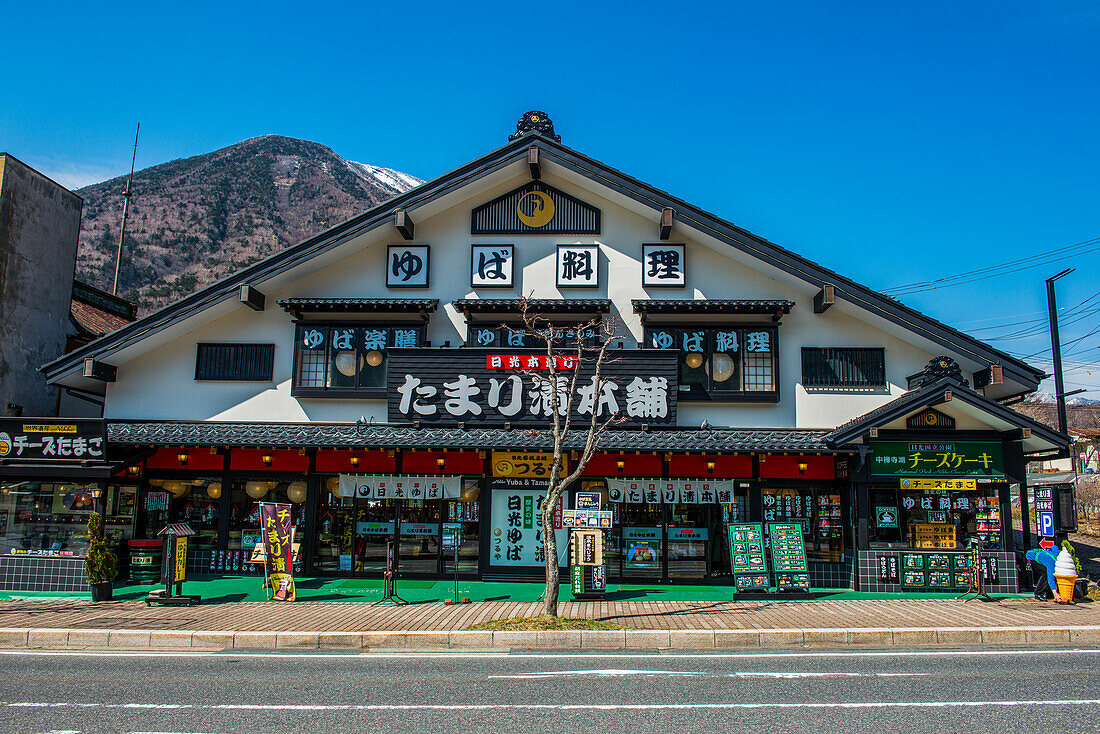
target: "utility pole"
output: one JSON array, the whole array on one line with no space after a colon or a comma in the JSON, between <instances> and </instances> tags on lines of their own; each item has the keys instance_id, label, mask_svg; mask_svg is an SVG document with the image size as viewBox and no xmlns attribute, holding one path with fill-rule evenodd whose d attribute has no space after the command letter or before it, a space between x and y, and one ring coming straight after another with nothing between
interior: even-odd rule
<instances>
[{"instance_id":1,"label":"utility pole","mask_svg":"<svg viewBox=\"0 0 1100 734\"><path fill-rule=\"evenodd\" d=\"M126 188L123 194L124 200L124 204L119 241L116 256L116 260L112 290L112 295L117 295L118 280L121 257L131 195L132 182L136 160L136 152L138 140L138 135L140 131L140 124L138 122L135 137L131 169Z\"/></svg>"},{"instance_id":2,"label":"utility pole","mask_svg":"<svg viewBox=\"0 0 1100 734\"><path fill-rule=\"evenodd\" d=\"M1056 309L1055 281L1075 271L1075 268L1069 268L1046 280L1053 362L1056 391L1056 399L1058 415L1058 427L1060 432L1064 434L1068 431L1067 421L1066 396L1064 387L1063 372L1061 356L1057 307Z\"/></svg>"}]
</instances>

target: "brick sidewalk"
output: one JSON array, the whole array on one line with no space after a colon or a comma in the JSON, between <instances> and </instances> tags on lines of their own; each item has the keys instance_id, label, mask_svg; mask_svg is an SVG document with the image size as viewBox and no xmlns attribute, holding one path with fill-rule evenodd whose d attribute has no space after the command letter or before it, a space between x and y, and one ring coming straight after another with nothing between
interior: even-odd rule
<instances>
[{"instance_id":1,"label":"brick sidewalk","mask_svg":"<svg viewBox=\"0 0 1100 734\"><path fill-rule=\"evenodd\" d=\"M569 602L559 605L563 616L607 620L632 628L652 630L734 630L970 627L974 628L1100 626L1100 602L1065 606L1022 599L994 601L909 600L734 601L712 602ZM357 602L240 603L206 604L188 608L145 606L142 602L0 601L0 628L255 631L311 631L320 632L461 630L486 620L539 615L539 603L487 602L451 606L435 603L394 606Z\"/></svg>"}]
</instances>

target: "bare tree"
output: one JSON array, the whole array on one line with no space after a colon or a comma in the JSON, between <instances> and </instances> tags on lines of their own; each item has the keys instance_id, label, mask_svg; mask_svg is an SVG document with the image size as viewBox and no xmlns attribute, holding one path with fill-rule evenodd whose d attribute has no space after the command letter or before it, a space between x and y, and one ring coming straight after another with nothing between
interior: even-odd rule
<instances>
[{"instance_id":1,"label":"bare tree","mask_svg":"<svg viewBox=\"0 0 1100 734\"><path fill-rule=\"evenodd\" d=\"M579 478L597 449L604 433L623 419L617 411L605 416L600 416L601 394L608 382L603 372L605 365L613 359L608 352L614 340L622 337L618 322L597 317L578 323L555 323L531 309L530 297L523 297L520 304L523 332L540 339L546 350L545 372L525 371L545 402L551 418L552 462L541 512L546 587L543 599L543 614L557 616L559 592L558 548L553 526L554 512L565 491ZM584 443L566 472L567 440L570 430L584 430ZM578 399L591 415L583 429L573 429L573 415ZM582 384L580 374L593 369L593 377Z\"/></svg>"}]
</instances>

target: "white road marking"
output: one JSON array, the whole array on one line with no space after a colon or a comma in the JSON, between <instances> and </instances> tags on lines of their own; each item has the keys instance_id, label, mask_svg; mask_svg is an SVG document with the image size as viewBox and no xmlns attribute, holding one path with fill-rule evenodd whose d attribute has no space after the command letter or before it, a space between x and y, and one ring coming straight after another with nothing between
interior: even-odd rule
<instances>
[{"instance_id":1,"label":"white road marking","mask_svg":"<svg viewBox=\"0 0 1100 734\"><path fill-rule=\"evenodd\" d=\"M541 671L512 675L492 675L487 677L491 679L527 679L553 677L579 676L619 677L624 676L699 676L706 675L702 672L684 671L650 670L624 669L579 669L566 671Z\"/></svg>"},{"instance_id":2,"label":"white road marking","mask_svg":"<svg viewBox=\"0 0 1100 734\"><path fill-rule=\"evenodd\" d=\"M280 659L334 659L357 660L400 659L531 659L544 661L554 659L640 659L644 660L687 659L697 660L716 659L793 659L798 658L897 657L899 651L853 651L813 652L801 651L766 653L677 653L663 652L641 653L636 652L560 653L552 651L540 653L478 652L433 652L417 653L401 652L327 653L284 653L236 652L231 650L194 652L180 651L128 651L124 652L40 650L0 650L0 656L63 656L86 657L167 657L190 658L215 657ZM957 650L904 650L905 657L1039 656L1080 655L1100 655L1100 649L1070 649L1042 648L1038 649Z\"/></svg>"},{"instance_id":3,"label":"white road marking","mask_svg":"<svg viewBox=\"0 0 1100 734\"><path fill-rule=\"evenodd\" d=\"M228 710L261 712L296 711L316 712L333 711L522 711L545 710L579 711L654 710L738 710L761 709L873 709L896 708L966 708L988 706L1019 707L1032 706L1100 706L1100 699L1058 699L1052 700L954 701L931 702L927 701L896 702L892 701L865 702L745 703L622 704L379 704L369 705L247 704L219 704L207 705L185 704L116 704L49 702L0 702L2 708L84 708L142 710Z\"/></svg>"},{"instance_id":4,"label":"white road marking","mask_svg":"<svg viewBox=\"0 0 1100 734\"><path fill-rule=\"evenodd\" d=\"M841 677L849 678L868 677L914 677L931 675L927 673L872 673L850 672L779 672L749 671L724 674L716 674L699 671L667 671L657 670L611 669L596 670L588 669L579 669L567 671L547 671L508 675L489 675L487 679L535 679L553 677L582 676L614 677L631 676L645 676L650 677L661 676L680 677L703 676L713 676L741 678L751 678L755 677L785 679Z\"/></svg>"}]
</instances>

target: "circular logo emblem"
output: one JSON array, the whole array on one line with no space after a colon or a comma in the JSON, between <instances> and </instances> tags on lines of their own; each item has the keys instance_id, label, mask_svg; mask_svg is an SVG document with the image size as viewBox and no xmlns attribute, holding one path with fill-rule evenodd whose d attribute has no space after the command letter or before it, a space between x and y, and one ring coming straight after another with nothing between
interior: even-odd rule
<instances>
[{"instance_id":1,"label":"circular logo emblem","mask_svg":"<svg viewBox=\"0 0 1100 734\"><path fill-rule=\"evenodd\" d=\"M927 425L935 425L938 421L938 417L934 414L930 413L925 416L925 421Z\"/></svg>"},{"instance_id":2,"label":"circular logo emblem","mask_svg":"<svg viewBox=\"0 0 1100 734\"><path fill-rule=\"evenodd\" d=\"M0 432L0 456L5 456L9 454L12 448L12 444L10 436L5 432Z\"/></svg>"},{"instance_id":3,"label":"circular logo emblem","mask_svg":"<svg viewBox=\"0 0 1100 734\"><path fill-rule=\"evenodd\" d=\"M506 477L511 476L514 471L514 466L510 461L504 460L496 462L495 468L498 475Z\"/></svg>"},{"instance_id":4,"label":"circular logo emblem","mask_svg":"<svg viewBox=\"0 0 1100 734\"><path fill-rule=\"evenodd\" d=\"M517 203L516 213L521 222L527 226L534 228L540 228L549 223L555 214L555 206L549 195L540 191L532 191L523 195Z\"/></svg>"}]
</instances>

